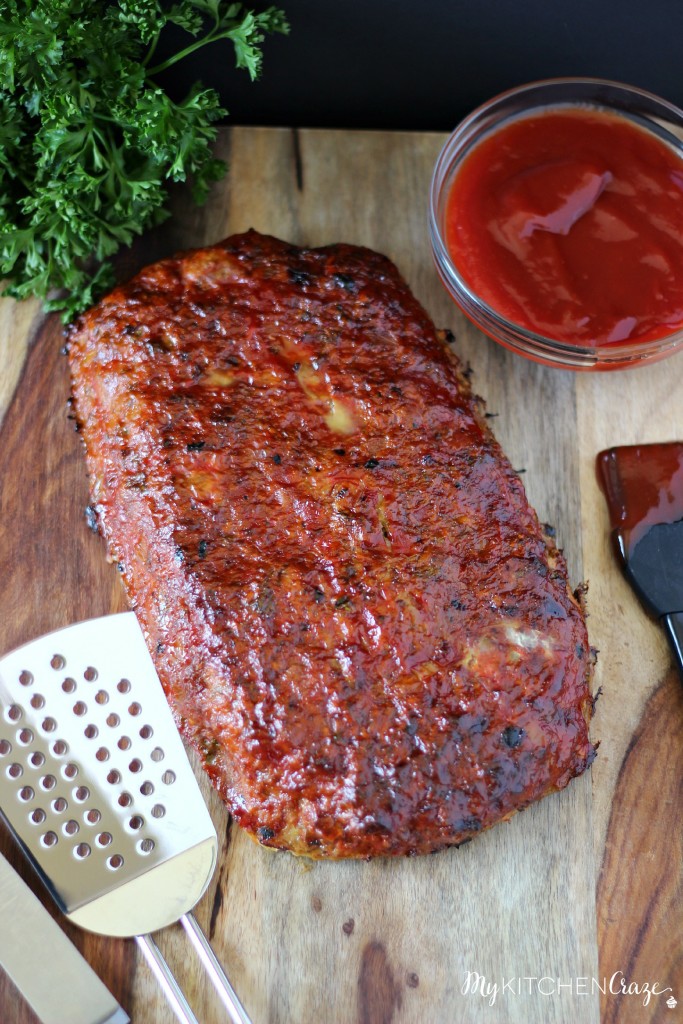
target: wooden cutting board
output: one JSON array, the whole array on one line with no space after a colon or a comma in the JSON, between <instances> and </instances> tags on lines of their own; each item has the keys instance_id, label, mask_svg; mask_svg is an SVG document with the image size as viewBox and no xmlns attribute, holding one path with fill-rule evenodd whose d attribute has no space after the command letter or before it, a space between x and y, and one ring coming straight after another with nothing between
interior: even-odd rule
<instances>
[{"instance_id":1,"label":"wooden cutting board","mask_svg":"<svg viewBox=\"0 0 683 1024\"><path fill-rule=\"evenodd\" d=\"M592 773L460 849L425 858L365 863L310 863L260 848L244 836L201 780L222 846L219 868L196 913L256 1024L595 1024L599 1019L622 1024L680 1019L683 996L681 801L683 701L662 635L641 611L613 563L607 540L607 516L594 478L594 454L610 444L683 438L682 357L627 373L575 375L538 366L495 346L468 324L444 293L432 265L427 234L427 198L431 169L444 138L430 134L238 129L223 130L218 147L232 169L202 210L192 207L181 189L174 194L173 218L134 249L127 261L127 272L175 249L208 243L249 227L313 246L341 240L375 247L393 258L437 324L455 329L459 355L473 367L475 388L486 400L497 435L523 478L541 520L554 524L574 582L589 579L590 635L600 654L595 686L604 688L591 732L602 743ZM67 372L58 320L42 317L36 303L17 306L6 299L1 305L0 445L0 652L76 620L126 608L117 572L105 562L102 542L85 527L87 488L83 455L67 414ZM105 939L80 932L59 920L136 1022L163 1024L174 1020L132 942ZM224 1020L179 928L168 930L158 939L205 1024ZM5 1024L35 1024L35 1017L0 973L0 1017ZM628 983L672 989L643 1005L643 994L619 994L619 970ZM36 889L41 891L5 832L0 846ZM492 987L487 996L467 991L467 972L478 972ZM680 1006L670 1010L664 1001L673 993Z\"/></svg>"}]
</instances>

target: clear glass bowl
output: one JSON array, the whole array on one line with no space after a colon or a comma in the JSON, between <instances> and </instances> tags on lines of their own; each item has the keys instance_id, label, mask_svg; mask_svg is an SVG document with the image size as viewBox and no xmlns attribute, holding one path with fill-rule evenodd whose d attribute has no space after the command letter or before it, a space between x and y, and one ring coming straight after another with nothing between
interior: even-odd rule
<instances>
[{"instance_id":1,"label":"clear glass bowl","mask_svg":"<svg viewBox=\"0 0 683 1024\"><path fill-rule=\"evenodd\" d=\"M683 143L677 133L683 136L683 111L657 96L621 83L589 78L560 78L530 83L499 95L478 108L459 124L448 139L437 161L431 183L429 225L433 254L440 277L451 296L472 322L494 340L522 355L545 364L565 369L605 371L639 366L671 355L683 346L683 329L656 339L625 341L588 347L561 342L534 332L509 320L481 299L464 280L451 258L445 242L445 214L448 196L461 163L483 139L511 120L552 107L575 107L595 109L624 116L680 151L683 170Z\"/></svg>"}]
</instances>

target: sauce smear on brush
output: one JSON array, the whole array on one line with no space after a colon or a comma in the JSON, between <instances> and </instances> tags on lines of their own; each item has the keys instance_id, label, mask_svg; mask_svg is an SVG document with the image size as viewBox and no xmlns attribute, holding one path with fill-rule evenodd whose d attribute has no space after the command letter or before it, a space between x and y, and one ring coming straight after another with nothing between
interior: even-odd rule
<instances>
[{"instance_id":1,"label":"sauce smear on brush","mask_svg":"<svg viewBox=\"0 0 683 1024\"><path fill-rule=\"evenodd\" d=\"M597 458L598 479L607 501L612 529L621 532L627 554L631 554L639 540L655 525L673 523L683 519L683 442L614 447L600 452Z\"/></svg>"}]
</instances>

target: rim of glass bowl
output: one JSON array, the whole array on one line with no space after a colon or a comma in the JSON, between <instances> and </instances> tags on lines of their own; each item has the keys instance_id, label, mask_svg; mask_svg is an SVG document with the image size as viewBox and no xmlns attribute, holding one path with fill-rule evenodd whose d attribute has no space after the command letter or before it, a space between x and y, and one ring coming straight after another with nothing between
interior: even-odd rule
<instances>
[{"instance_id":1,"label":"rim of glass bowl","mask_svg":"<svg viewBox=\"0 0 683 1024\"><path fill-rule=\"evenodd\" d=\"M628 115L632 121L651 132L678 151L683 165L683 140L671 132L667 126L677 127L683 134L683 111L662 98L639 88L607 79L580 77L563 77L536 81L505 91L478 107L457 125L443 147L435 165L430 188L429 233L437 270L445 287L471 321L493 339L522 355L550 365L572 369L620 369L658 360L674 353L683 345L683 328L657 339L592 346L571 345L536 333L507 319L481 299L464 280L448 252L444 239L444 217L446 204L454 176L463 159L487 136L509 121L526 116L541 108L583 107Z\"/></svg>"}]
</instances>

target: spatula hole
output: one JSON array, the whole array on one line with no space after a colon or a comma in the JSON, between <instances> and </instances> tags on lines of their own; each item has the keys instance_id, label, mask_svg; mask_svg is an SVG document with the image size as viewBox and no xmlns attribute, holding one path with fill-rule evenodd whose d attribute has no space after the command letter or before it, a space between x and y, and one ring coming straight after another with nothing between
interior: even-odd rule
<instances>
[{"instance_id":1,"label":"spatula hole","mask_svg":"<svg viewBox=\"0 0 683 1024\"><path fill-rule=\"evenodd\" d=\"M60 654L54 654L50 662L50 664L53 670L58 671L62 670L66 666L66 661L64 657Z\"/></svg>"},{"instance_id":2,"label":"spatula hole","mask_svg":"<svg viewBox=\"0 0 683 1024\"><path fill-rule=\"evenodd\" d=\"M58 841L58 838L55 832L51 831L47 831L40 839L41 845L46 848L50 848L56 845Z\"/></svg>"},{"instance_id":3,"label":"spatula hole","mask_svg":"<svg viewBox=\"0 0 683 1024\"><path fill-rule=\"evenodd\" d=\"M121 778L121 773L116 769L111 769L107 775L107 782L112 785L120 784Z\"/></svg>"},{"instance_id":4,"label":"spatula hole","mask_svg":"<svg viewBox=\"0 0 683 1024\"><path fill-rule=\"evenodd\" d=\"M84 817L86 822L91 825L97 825L101 819L101 812L97 809L93 808L88 810Z\"/></svg>"},{"instance_id":5,"label":"spatula hole","mask_svg":"<svg viewBox=\"0 0 683 1024\"><path fill-rule=\"evenodd\" d=\"M30 813L29 819L31 823L37 825L41 824L45 821L46 817L45 811L41 808L37 808Z\"/></svg>"},{"instance_id":6,"label":"spatula hole","mask_svg":"<svg viewBox=\"0 0 683 1024\"><path fill-rule=\"evenodd\" d=\"M24 728L19 731L17 735L17 739L20 744L24 746L30 745L34 739L34 735L31 729L27 728Z\"/></svg>"},{"instance_id":7,"label":"spatula hole","mask_svg":"<svg viewBox=\"0 0 683 1024\"><path fill-rule=\"evenodd\" d=\"M19 676L19 681L22 686L30 686L33 682L34 679L33 674L26 670L23 670Z\"/></svg>"},{"instance_id":8,"label":"spatula hole","mask_svg":"<svg viewBox=\"0 0 683 1024\"><path fill-rule=\"evenodd\" d=\"M110 833L106 832L101 832L96 838L96 842L100 847L105 848L110 845L112 841L112 837Z\"/></svg>"},{"instance_id":9,"label":"spatula hole","mask_svg":"<svg viewBox=\"0 0 683 1024\"><path fill-rule=\"evenodd\" d=\"M118 748L124 751L129 749L131 745L131 739L125 735L120 737L117 743Z\"/></svg>"},{"instance_id":10,"label":"spatula hole","mask_svg":"<svg viewBox=\"0 0 683 1024\"><path fill-rule=\"evenodd\" d=\"M90 846L86 843L80 843L75 847L74 854L77 859L83 859L87 858L91 854L91 850Z\"/></svg>"},{"instance_id":11,"label":"spatula hole","mask_svg":"<svg viewBox=\"0 0 683 1024\"><path fill-rule=\"evenodd\" d=\"M61 687L64 692L68 694L72 694L76 690L77 686L76 682L73 678L67 677L62 683Z\"/></svg>"},{"instance_id":12,"label":"spatula hole","mask_svg":"<svg viewBox=\"0 0 683 1024\"><path fill-rule=\"evenodd\" d=\"M122 792L118 798L118 802L121 807L127 807L131 805L133 801L131 795L126 792Z\"/></svg>"},{"instance_id":13,"label":"spatula hole","mask_svg":"<svg viewBox=\"0 0 683 1024\"><path fill-rule=\"evenodd\" d=\"M70 762L63 766L62 770L62 774L66 779L71 780L78 775L78 766L75 764Z\"/></svg>"},{"instance_id":14,"label":"spatula hole","mask_svg":"<svg viewBox=\"0 0 683 1024\"><path fill-rule=\"evenodd\" d=\"M142 709L139 703L134 702L128 707L128 711L131 716L136 716L140 714Z\"/></svg>"},{"instance_id":15,"label":"spatula hole","mask_svg":"<svg viewBox=\"0 0 683 1024\"><path fill-rule=\"evenodd\" d=\"M129 769L132 773L137 773L141 771L142 767L142 762L138 758L134 758L128 765Z\"/></svg>"},{"instance_id":16,"label":"spatula hole","mask_svg":"<svg viewBox=\"0 0 683 1024\"><path fill-rule=\"evenodd\" d=\"M28 802L33 799L35 794L33 789L29 786L23 786L19 792L19 797L22 802Z\"/></svg>"},{"instance_id":17,"label":"spatula hole","mask_svg":"<svg viewBox=\"0 0 683 1024\"><path fill-rule=\"evenodd\" d=\"M89 798L90 794L89 789L85 786L78 786L74 791L73 795L76 800L81 803L85 802Z\"/></svg>"},{"instance_id":18,"label":"spatula hole","mask_svg":"<svg viewBox=\"0 0 683 1024\"><path fill-rule=\"evenodd\" d=\"M74 714L80 717L86 714L87 710L87 705L82 701L78 701L73 705L73 710Z\"/></svg>"},{"instance_id":19,"label":"spatula hole","mask_svg":"<svg viewBox=\"0 0 683 1024\"><path fill-rule=\"evenodd\" d=\"M112 713L107 716L106 723L109 727L114 728L118 727L120 723L120 718L116 713Z\"/></svg>"},{"instance_id":20,"label":"spatula hole","mask_svg":"<svg viewBox=\"0 0 683 1024\"><path fill-rule=\"evenodd\" d=\"M7 709L5 714L7 719L12 722L16 722L21 719L23 712L21 707L17 704L13 704Z\"/></svg>"},{"instance_id":21,"label":"spatula hole","mask_svg":"<svg viewBox=\"0 0 683 1024\"><path fill-rule=\"evenodd\" d=\"M68 807L68 801L63 797L61 796L54 799L51 804L51 808L53 812L58 814L62 813L66 811Z\"/></svg>"},{"instance_id":22,"label":"spatula hole","mask_svg":"<svg viewBox=\"0 0 683 1024\"><path fill-rule=\"evenodd\" d=\"M107 859L107 867L112 870L116 870L120 869L123 865L124 861L123 857L119 854L114 854Z\"/></svg>"},{"instance_id":23,"label":"spatula hole","mask_svg":"<svg viewBox=\"0 0 683 1024\"><path fill-rule=\"evenodd\" d=\"M131 687L129 680L125 679L121 679L117 686L118 692L122 694L126 694L130 691Z\"/></svg>"},{"instance_id":24,"label":"spatula hole","mask_svg":"<svg viewBox=\"0 0 683 1024\"><path fill-rule=\"evenodd\" d=\"M78 822L74 819L70 819L62 825L62 830L66 836L71 836L77 834L80 829Z\"/></svg>"},{"instance_id":25,"label":"spatula hole","mask_svg":"<svg viewBox=\"0 0 683 1024\"><path fill-rule=\"evenodd\" d=\"M43 753L39 751L33 751L29 757L29 762L32 767L37 768L42 767L45 762L45 757Z\"/></svg>"},{"instance_id":26,"label":"spatula hole","mask_svg":"<svg viewBox=\"0 0 683 1024\"><path fill-rule=\"evenodd\" d=\"M108 749L104 747L100 747L96 753L96 759L101 762L104 762L108 760L110 755Z\"/></svg>"},{"instance_id":27,"label":"spatula hole","mask_svg":"<svg viewBox=\"0 0 683 1024\"><path fill-rule=\"evenodd\" d=\"M139 730L139 734L142 739L146 739L150 738L153 734L153 730L151 726L146 724Z\"/></svg>"},{"instance_id":28,"label":"spatula hole","mask_svg":"<svg viewBox=\"0 0 683 1024\"><path fill-rule=\"evenodd\" d=\"M164 817L166 811L164 805L160 804L155 804L151 811L152 817L158 819Z\"/></svg>"},{"instance_id":29,"label":"spatula hole","mask_svg":"<svg viewBox=\"0 0 683 1024\"><path fill-rule=\"evenodd\" d=\"M52 732L56 730L57 724L55 719L51 717L46 717L42 723L42 729L46 732Z\"/></svg>"},{"instance_id":30,"label":"spatula hole","mask_svg":"<svg viewBox=\"0 0 683 1024\"><path fill-rule=\"evenodd\" d=\"M138 843L137 847L138 851L142 854L148 854L153 851L155 845L154 841L150 838L145 838Z\"/></svg>"},{"instance_id":31,"label":"spatula hole","mask_svg":"<svg viewBox=\"0 0 683 1024\"><path fill-rule=\"evenodd\" d=\"M18 779L23 773L23 769L20 763L14 762L7 769L7 773L8 777L14 779Z\"/></svg>"},{"instance_id":32,"label":"spatula hole","mask_svg":"<svg viewBox=\"0 0 683 1024\"><path fill-rule=\"evenodd\" d=\"M168 770L163 773L162 777L162 781L167 785L172 785L176 780L176 775L172 770Z\"/></svg>"},{"instance_id":33,"label":"spatula hole","mask_svg":"<svg viewBox=\"0 0 683 1024\"><path fill-rule=\"evenodd\" d=\"M109 702L109 697L107 692L103 690L99 690L95 696L95 700L97 704L101 705L105 705Z\"/></svg>"},{"instance_id":34,"label":"spatula hole","mask_svg":"<svg viewBox=\"0 0 683 1024\"><path fill-rule=\"evenodd\" d=\"M0 756L4 757L11 753L12 749L12 745L10 741L3 737L0 741Z\"/></svg>"},{"instance_id":35,"label":"spatula hole","mask_svg":"<svg viewBox=\"0 0 683 1024\"><path fill-rule=\"evenodd\" d=\"M151 753L151 759L155 762L159 762L163 760L165 755L163 749L157 746Z\"/></svg>"},{"instance_id":36,"label":"spatula hole","mask_svg":"<svg viewBox=\"0 0 683 1024\"><path fill-rule=\"evenodd\" d=\"M68 751L68 744L62 739L56 739L52 745L52 752L54 756L59 757L64 756Z\"/></svg>"},{"instance_id":37,"label":"spatula hole","mask_svg":"<svg viewBox=\"0 0 683 1024\"><path fill-rule=\"evenodd\" d=\"M42 709L45 704L45 700L43 696L38 693L34 693L31 697L30 701L30 705L33 709L38 710Z\"/></svg>"},{"instance_id":38,"label":"spatula hole","mask_svg":"<svg viewBox=\"0 0 683 1024\"><path fill-rule=\"evenodd\" d=\"M153 784L149 781L145 781L140 787L140 791L142 795L146 796L150 795L154 792L154 788Z\"/></svg>"},{"instance_id":39,"label":"spatula hole","mask_svg":"<svg viewBox=\"0 0 683 1024\"><path fill-rule=\"evenodd\" d=\"M56 780L54 776L50 774L46 774L45 776L41 777L40 782L40 786L44 791L48 792L54 789L56 784Z\"/></svg>"},{"instance_id":40,"label":"spatula hole","mask_svg":"<svg viewBox=\"0 0 683 1024\"><path fill-rule=\"evenodd\" d=\"M91 682L97 680L98 674L97 670L93 667L89 665L84 672L84 677L86 681Z\"/></svg>"},{"instance_id":41,"label":"spatula hole","mask_svg":"<svg viewBox=\"0 0 683 1024\"><path fill-rule=\"evenodd\" d=\"M84 730L84 734L88 739L92 739L98 737L98 731L97 727L93 724L89 724Z\"/></svg>"},{"instance_id":42,"label":"spatula hole","mask_svg":"<svg viewBox=\"0 0 683 1024\"><path fill-rule=\"evenodd\" d=\"M144 822L143 818L139 815L133 815L129 820L129 826L133 831L137 831L143 826Z\"/></svg>"}]
</instances>

